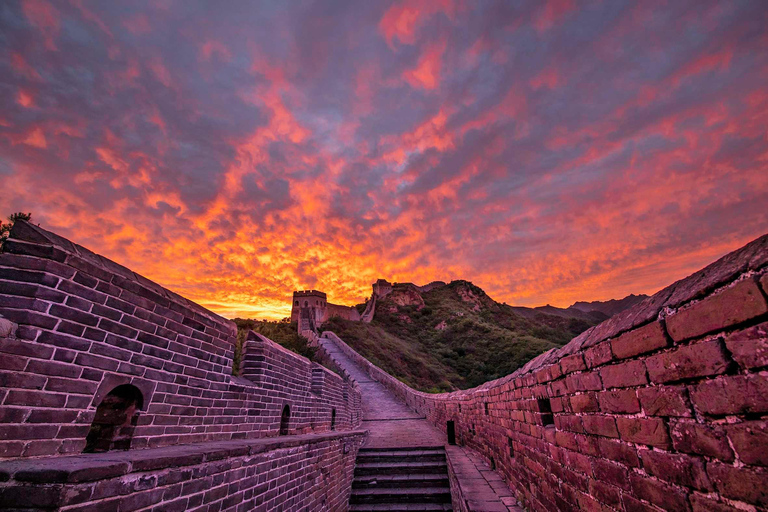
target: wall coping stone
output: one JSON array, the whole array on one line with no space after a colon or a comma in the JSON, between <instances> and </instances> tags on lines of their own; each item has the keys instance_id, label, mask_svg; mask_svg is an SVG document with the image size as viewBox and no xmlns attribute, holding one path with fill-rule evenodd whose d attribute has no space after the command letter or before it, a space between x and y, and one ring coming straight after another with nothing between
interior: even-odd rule
<instances>
[{"instance_id":1,"label":"wall coping stone","mask_svg":"<svg viewBox=\"0 0 768 512\"><path fill-rule=\"evenodd\" d=\"M296 447L340 439L361 437L367 435L368 430L351 430L321 433L239 440L210 442L137 450L119 451L71 456L48 456L43 458L10 460L0 462L0 481L7 481L13 479L19 482L40 483L77 483L94 481L121 476L132 473L199 464L231 457L244 456L282 449Z\"/></svg>"}]
</instances>

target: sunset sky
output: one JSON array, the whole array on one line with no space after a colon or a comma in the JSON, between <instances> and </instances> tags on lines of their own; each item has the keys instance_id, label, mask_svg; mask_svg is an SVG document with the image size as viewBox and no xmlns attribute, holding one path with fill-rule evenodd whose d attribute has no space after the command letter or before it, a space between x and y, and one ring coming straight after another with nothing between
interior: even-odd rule
<instances>
[{"instance_id":1,"label":"sunset sky","mask_svg":"<svg viewBox=\"0 0 768 512\"><path fill-rule=\"evenodd\" d=\"M765 1L451 1L167 1L5 0L0 3L0 212L32 211L34 221L228 317L281 318L289 314L292 290L314 288L328 292L330 302L353 304L370 295L370 284L380 277L394 281L471 280L497 300L516 305L568 305L577 300L601 300L654 292L768 231L768 9Z\"/></svg>"}]
</instances>

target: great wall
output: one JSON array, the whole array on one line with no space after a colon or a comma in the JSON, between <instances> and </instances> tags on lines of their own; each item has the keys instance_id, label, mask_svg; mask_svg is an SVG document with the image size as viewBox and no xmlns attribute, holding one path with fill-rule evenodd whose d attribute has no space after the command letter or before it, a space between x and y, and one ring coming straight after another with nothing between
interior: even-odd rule
<instances>
[{"instance_id":1,"label":"great wall","mask_svg":"<svg viewBox=\"0 0 768 512\"><path fill-rule=\"evenodd\" d=\"M373 511L377 510L538 511L768 511L768 234L576 337L564 347L544 353L510 375L472 389L444 394L416 392L369 362L331 332L313 332L329 314L355 314L328 307L325 294L314 291L293 300L293 308L325 308L304 326L326 367L303 358L252 332L245 341L239 377L232 375L236 328L231 322L109 260L42 228L18 221L0 256L0 509L35 511Z\"/></svg>"}]
</instances>

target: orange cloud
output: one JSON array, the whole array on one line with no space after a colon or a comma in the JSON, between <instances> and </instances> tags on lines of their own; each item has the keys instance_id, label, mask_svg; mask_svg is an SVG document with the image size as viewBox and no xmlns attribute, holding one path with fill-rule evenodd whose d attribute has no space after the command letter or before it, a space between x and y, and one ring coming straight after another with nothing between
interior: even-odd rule
<instances>
[{"instance_id":1,"label":"orange cloud","mask_svg":"<svg viewBox=\"0 0 768 512\"><path fill-rule=\"evenodd\" d=\"M384 36L388 44L393 47L395 37L402 44L414 44L417 30L424 22L436 13L441 12L452 15L454 11L453 0L403 0L393 5L386 11L379 24L379 29Z\"/></svg>"},{"instance_id":2,"label":"orange cloud","mask_svg":"<svg viewBox=\"0 0 768 512\"><path fill-rule=\"evenodd\" d=\"M446 41L429 45L419 58L415 68L405 71L403 77L412 87L433 90L439 86L442 63L442 57L446 48Z\"/></svg>"}]
</instances>

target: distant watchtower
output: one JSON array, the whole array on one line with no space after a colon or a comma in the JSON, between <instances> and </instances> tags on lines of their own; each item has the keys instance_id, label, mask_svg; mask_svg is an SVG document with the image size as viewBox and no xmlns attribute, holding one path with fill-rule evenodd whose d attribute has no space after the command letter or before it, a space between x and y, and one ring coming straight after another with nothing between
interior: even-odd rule
<instances>
[{"instance_id":1,"label":"distant watchtower","mask_svg":"<svg viewBox=\"0 0 768 512\"><path fill-rule=\"evenodd\" d=\"M315 290L305 290L303 291L294 291L293 298L291 316L291 322L296 321L299 325L299 332L306 330L316 330L326 317L327 303L327 297L326 293Z\"/></svg>"}]
</instances>

